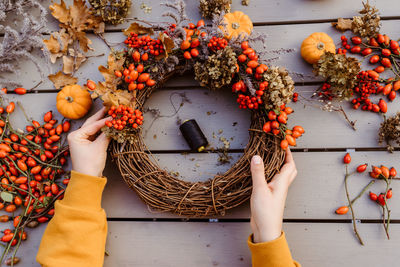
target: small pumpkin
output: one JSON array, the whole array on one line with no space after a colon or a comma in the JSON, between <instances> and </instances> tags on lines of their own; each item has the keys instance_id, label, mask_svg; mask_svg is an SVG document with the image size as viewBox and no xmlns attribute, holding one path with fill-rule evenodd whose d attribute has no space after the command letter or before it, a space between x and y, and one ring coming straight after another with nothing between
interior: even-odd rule
<instances>
[{"instance_id":1,"label":"small pumpkin","mask_svg":"<svg viewBox=\"0 0 400 267\"><path fill-rule=\"evenodd\" d=\"M312 64L317 63L320 58L325 52L329 52L334 53L336 52L336 48L333 40L330 36L323 32L314 32L304 40L301 46L301 55L308 63Z\"/></svg>"},{"instance_id":2,"label":"small pumpkin","mask_svg":"<svg viewBox=\"0 0 400 267\"><path fill-rule=\"evenodd\" d=\"M57 95L57 102L56 106L58 111L65 117L71 119L79 119L86 115L90 109L92 105L92 99L90 94L87 90L83 89L80 85L75 84L73 85L69 85L64 87Z\"/></svg>"},{"instance_id":3,"label":"small pumpkin","mask_svg":"<svg viewBox=\"0 0 400 267\"><path fill-rule=\"evenodd\" d=\"M251 20L247 15L240 11L236 11L232 13L228 13L224 15L224 26L221 25L220 28L224 31L226 39L230 39L236 37L237 37L242 34L245 34L250 35L253 29L253 24Z\"/></svg>"}]
</instances>

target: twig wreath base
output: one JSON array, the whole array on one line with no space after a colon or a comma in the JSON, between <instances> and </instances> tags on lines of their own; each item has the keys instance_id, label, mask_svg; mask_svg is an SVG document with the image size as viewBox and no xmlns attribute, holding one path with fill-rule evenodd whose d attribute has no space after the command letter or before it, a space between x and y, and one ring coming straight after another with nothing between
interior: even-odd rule
<instances>
[{"instance_id":1,"label":"twig wreath base","mask_svg":"<svg viewBox=\"0 0 400 267\"><path fill-rule=\"evenodd\" d=\"M263 132L262 128L266 121L265 117L260 110L252 111L249 133L250 138L242 156L228 171L220 175L216 175L212 178L204 182L189 182L181 180L171 175L165 170L159 167L154 158L147 148L140 130L135 135L135 141L131 144L127 142L123 143L113 142L112 153L121 174L128 186L135 191L151 210L162 212L170 212L189 217L224 216L227 210L239 206L250 198L252 187L250 168L250 162L253 155L260 155L263 159L265 166L265 174L268 182L278 172L284 161L284 151L280 147L278 138L274 135ZM140 108L155 89L146 91L138 91L136 102ZM173 75L171 72L164 81Z\"/></svg>"}]
</instances>

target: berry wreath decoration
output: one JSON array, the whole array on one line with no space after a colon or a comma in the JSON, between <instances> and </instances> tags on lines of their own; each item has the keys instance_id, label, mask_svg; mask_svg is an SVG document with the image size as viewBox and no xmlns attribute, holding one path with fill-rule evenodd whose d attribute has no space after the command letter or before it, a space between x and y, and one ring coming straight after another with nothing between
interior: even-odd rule
<instances>
[{"instance_id":1,"label":"berry wreath decoration","mask_svg":"<svg viewBox=\"0 0 400 267\"><path fill-rule=\"evenodd\" d=\"M294 83L285 69L277 67L268 68L265 64L260 63L259 56L250 45L256 41L264 42L265 36L252 33L253 25L248 16L239 11L220 15L215 17L211 26L205 26L203 19L196 24L186 22L185 8L183 0L175 3L163 3L172 10L164 15L174 19L175 24L159 24L155 25L148 23L149 28L135 22L123 32L127 37L125 41L126 48L122 51L112 51L108 58L108 67L100 66L99 70L106 80L96 83L89 80L86 88L92 91L92 98L100 97L113 120L106 123L102 130L115 140L112 145L112 154L125 182L131 187L150 208L157 211L170 212L190 217L198 217L224 215L226 210L233 208L249 199L251 192L250 160L252 156L258 154L263 158L265 165L265 173L268 181L280 168L284 160L284 149L297 143L295 139L304 133L302 126L295 126L292 130L287 127L287 115L294 111L285 105L293 98ZM154 91L175 74L181 74L189 70L194 70L195 78L204 87L214 90L232 88L232 92L238 94L239 109L251 109L250 138L241 158L225 173L214 177L205 182L188 182L180 180L159 167L146 148L141 132L140 126L143 122L142 109L144 104Z\"/></svg>"}]
</instances>

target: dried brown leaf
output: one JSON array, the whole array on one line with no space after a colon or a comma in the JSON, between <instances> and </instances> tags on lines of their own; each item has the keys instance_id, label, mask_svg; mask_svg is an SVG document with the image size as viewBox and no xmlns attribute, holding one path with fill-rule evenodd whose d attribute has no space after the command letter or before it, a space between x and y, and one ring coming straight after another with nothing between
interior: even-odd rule
<instances>
[{"instance_id":1,"label":"dried brown leaf","mask_svg":"<svg viewBox=\"0 0 400 267\"><path fill-rule=\"evenodd\" d=\"M95 90L92 94L92 98L96 98L100 96L104 96L107 99L111 97L112 96L106 96L104 95L110 94L109 93L117 90L117 86L120 82L120 78L119 78L114 74L116 70L121 70L125 59L122 57L119 59L117 61L114 55L110 53L108 57L108 63L107 67L102 66L102 65L98 67L99 70L105 79L105 81L101 82L98 83Z\"/></svg>"},{"instance_id":2,"label":"dried brown leaf","mask_svg":"<svg viewBox=\"0 0 400 267\"><path fill-rule=\"evenodd\" d=\"M60 71L55 74L52 74L47 77L53 82L53 83L56 89L59 89L67 85L76 84L78 80L79 79L70 75L64 74L64 73Z\"/></svg>"},{"instance_id":3,"label":"dried brown leaf","mask_svg":"<svg viewBox=\"0 0 400 267\"><path fill-rule=\"evenodd\" d=\"M46 46L49 52L53 54L53 53L55 54L60 52L60 45L57 39L58 38L55 38L53 34L51 34L49 39L44 39L43 42Z\"/></svg>"},{"instance_id":4,"label":"dried brown leaf","mask_svg":"<svg viewBox=\"0 0 400 267\"><path fill-rule=\"evenodd\" d=\"M175 46L174 42L168 35L164 33L160 33L158 39L162 42L164 49L165 52L164 53L157 56L156 55L156 59L167 58L169 53L171 53L173 49Z\"/></svg>"},{"instance_id":5,"label":"dried brown leaf","mask_svg":"<svg viewBox=\"0 0 400 267\"><path fill-rule=\"evenodd\" d=\"M142 34L147 34L152 35L154 32L152 28L150 27L146 27L139 24L135 22L131 24L127 29L123 30L124 35L129 36L131 32L141 35Z\"/></svg>"},{"instance_id":6,"label":"dried brown leaf","mask_svg":"<svg viewBox=\"0 0 400 267\"><path fill-rule=\"evenodd\" d=\"M76 32L75 34L76 38L79 42L79 45L82 51L86 52L90 50L94 50L88 45L92 44L92 41L87 37L85 32Z\"/></svg>"},{"instance_id":7,"label":"dried brown leaf","mask_svg":"<svg viewBox=\"0 0 400 267\"><path fill-rule=\"evenodd\" d=\"M63 56L63 69L62 71L66 74L72 74L74 70L74 59L72 57L68 56Z\"/></svg>"},{"instance_id":8,"label":"dried brown leaf","mask_svg":"<svg viewBox=\"0 0 400 267\"><path fill-rule=\"evenodd\" d=\"M92 27L92 23L94 23L90 20L92 16L92 15L88 7L86 7L85 2L86 1L80 0L74 0L74 4L70 7L70 23L72 27L73 28L77 31L82 31L93 28Z\"/></svg>"},{"instance_id":9,"label":"dried brown leaf","mask_svg":"<svg viewBox=\"0 0 400 267\"><path fill-rule=\"evenodd\" d=\"M109 91L105 94L101 96L104 106L109 107L113 106L124 105L133 107L134 103L133 98L134 100L134 98L133 94L128 91L124 90L118 90L114 91Z\"/></svg>"},{"instance_id":10,"label":"dried brown leaf","mask_svg":"<svg viewBox=\"0 0 400 267\"><path fill-rule=\"evenodd\" d=\"M352 28L352 19L347 19L339 18L337 22L331 22L332 26L336 27L337 30L341 31L345 32L343 31L351 30Z\"/></svg>"},{"instance_id":11,"label":"dried brown leaf","mask_svg":"<svg viewBox=\"0 0 400 267\"><path fill-rule=\"evenodd\" d=\"M67 8L65 2L62 0L60 4L54 3L54 4L49 6L49 8L52 12L51 11L52 16L58 20L61 23L65 24L69 22L70 18L69 12L69 8Z\"/></svg>"}]
</instances>

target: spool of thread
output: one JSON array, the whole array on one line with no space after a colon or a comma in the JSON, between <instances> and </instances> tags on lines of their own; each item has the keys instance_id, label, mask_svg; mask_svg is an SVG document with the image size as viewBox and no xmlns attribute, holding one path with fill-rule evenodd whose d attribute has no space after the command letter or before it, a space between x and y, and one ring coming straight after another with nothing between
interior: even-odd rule
<instances>
[{"instance_id":1,"label":"spool of thread","mask_svg":"<svg viewBox=\"0 0 400 267\"><path fill-rule=\"evenodd\" d=\"M183 136L190 147L193 150L200 152L202 152L208 144L208 142L205 136L197 123L194 119L190 119L192 120L188 120L184 121L184 123L180 125L180 130Z\"/></svg>"}]
</instances>

